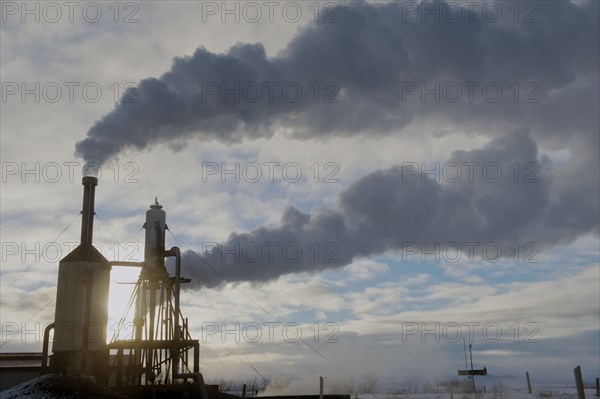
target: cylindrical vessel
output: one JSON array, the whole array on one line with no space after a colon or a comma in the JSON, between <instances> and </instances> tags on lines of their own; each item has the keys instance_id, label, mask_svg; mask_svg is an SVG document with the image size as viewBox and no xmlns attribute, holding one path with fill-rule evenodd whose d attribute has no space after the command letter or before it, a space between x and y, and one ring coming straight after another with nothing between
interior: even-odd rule
<instances>
[{"instance_id":1,"label":"cylindrical vessel","mask_svg":"<svg viewBox=\"0 0 600 399\"><path fill-rule=\"evenodd\" d=\"M144 226L146 231L145 236L145 252L144 256L145 260L145 266L152 271L164 266L165 239L166 223L166 214L161 205L155 202L146 213L146 221Z\"/></svg>"},{"instance_id":2,"label":"cylindrical vessel","mask_svg":"<svg viewBox=\"0 0 600 399\"><path fill-rule=\"evenodd\" d=\"M108 351L106 347L106 338L108 318L108 298L110 278L110 267L107 260L93 247L84 247L80 246L62 260L59 265L55 317L55 329L52 350L51 371L61 373L94 375L100 382L104 381L108 360Z\"/></svg>"}]
</instances>

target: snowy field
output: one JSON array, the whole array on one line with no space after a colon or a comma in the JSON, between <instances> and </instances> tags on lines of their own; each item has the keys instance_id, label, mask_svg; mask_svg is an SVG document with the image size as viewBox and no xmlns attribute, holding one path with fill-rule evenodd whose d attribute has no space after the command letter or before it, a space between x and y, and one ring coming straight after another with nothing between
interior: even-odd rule
<instances>
[{"instance_id":1,"label":"snowy field","mask_svg":"<svg viewBox=\"0 0 600 399\"><path fill-rule=\"evenodd\" d=\"M370 381L360 381L346 382L334 380L324 380L324 394L350 394L352 398L363 399L577 399L577 392L574 379L572 383L554 382L538 378L531 378L532 394L528 393L526 377L506 375L500 376L475 376L476 391L470 391L471 381L463 377L450 376L441 379L437 382L428 382L424 380L402 381L379 380L375 377ZM259 392L257 396L290 395L298 394L309 395L315 395L319 393L318 377L311 381L304 380L272 381L263 392ZM586 399L596 398L595 377L587 379L585 393ZM241 392L230 391L241 396Z\"/></svg>"},{"instance_id":2,"label":"snowy field","mask_svg":"<svg viewBox=\"0 0 600 399\"><path fill-rule=\"evenodd\" d=\"M476 388L475 392L469 392L470 382L464 378L450 377L437 383L412 381L396 382L390 381L380 382L376 377L357 382L347 381L325 380L324 387L324 394L343 394L350 395L351 399L578 399L577 392L574 384L544 382L532 378L532 394L528 393L526 379L512 376L476 376ZM0 399L68 399L72 398L125 399L124 397L93 383L89 379L54 375L46 375L7 390L0 392ZM282 395L319 395L319 382L318 377L309 381L305 379L273 379L266 388L257 394L249 387L246 394L247 398ZM586 399L595 399L596 389L588 382L585 391ZM224 389L224 391L241 397L241 390Z\"/></svg>"}]
</instances>

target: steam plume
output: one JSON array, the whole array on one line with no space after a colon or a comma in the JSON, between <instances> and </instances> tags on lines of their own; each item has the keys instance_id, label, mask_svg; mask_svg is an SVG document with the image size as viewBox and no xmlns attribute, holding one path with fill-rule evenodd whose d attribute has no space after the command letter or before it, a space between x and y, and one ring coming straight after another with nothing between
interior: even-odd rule
<instances>
[{"instance_id":1,"label":"steam plume","mask_svg":"<svg viewBox=\"0 0 600 399\"><path fill-rule=\"evenodd\" d=\"M455 22L444 17L439 22L418 12L409 12L404 2L378 3L353 2L339 7L336 14L337 23L322 23L305 27L278 56L268 58L262 44L237 44L224 54L216 54L200 46L193 55L176 58L171 69L160 77L141 80L137 92L125 93L122 103L92 126L85 139L77 143L75 152L86 160L101 163L127 149L141 150L159 143L168 144L193 138L233 143L259 138L269 138L279 130L284 130L301 139L342 135L396 133L416 118L442 115L472 129L497 125L527 126L533 134L558 136L573 128L597 138L598 74L598 2L538 2L537 23L514 23L507 10L499 23L492 23L477 12L461 7L462 18ZM421 84L431 91L437 81L443 88L446 83L458 84L463 92L457 101L436 101L432 94L422 102ZM482 95L482 86L491 82L501 87L503 94L498 102L487 101ZM424 2L421 8L444 7L446 2ZM463 82L477 82L473 99ZM533 94L537 104L523 104L524 97ZM515 82L520 84L518 102L514 98ZM577 121L570 121L564 116L578 114ZM414 83L420 92L413 95Z\"/></svg>"}]
</instances>

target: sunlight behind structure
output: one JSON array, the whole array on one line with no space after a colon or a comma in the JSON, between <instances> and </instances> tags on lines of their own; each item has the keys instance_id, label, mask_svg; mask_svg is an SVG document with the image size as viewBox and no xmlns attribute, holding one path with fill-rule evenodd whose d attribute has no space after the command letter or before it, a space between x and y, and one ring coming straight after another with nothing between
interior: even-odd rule
<instances>
[{"instance_id":1,"label":"sunlight behind structure","mask_svg":"<svg viewBox=\"0 0 600 399\"><path fill-rule=\"evenodd\" d=\"M108 306L108 321L107 342L111 341L117 329L119 322L123 319L124 325L119 334L118 339L124 339L130 338L133 331L133 323L135 302L128 313L126 314L128 304L135 287L141 268L137 267L125 267L113 266L110 278L110 286Z\"/></svg>"}]
</instances>

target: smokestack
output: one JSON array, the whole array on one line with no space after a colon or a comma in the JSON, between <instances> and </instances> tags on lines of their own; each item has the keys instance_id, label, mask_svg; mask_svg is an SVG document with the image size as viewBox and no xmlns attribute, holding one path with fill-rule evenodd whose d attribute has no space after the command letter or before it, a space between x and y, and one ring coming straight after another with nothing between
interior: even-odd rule
<instances>
[{"instance_id":1,"label":"smokestack","mask_svg":"<svg viewBox=\"0 0 600 399\"><path fill-rule=\"evenodd\" d=\"M81 239L80 245L85 246L92 245L93 231L93 223L95 212L94 213L95 192L95 188L98 183L98 179L93 176L84 176L82 179L82 184L84 188L82 214Z\"/></svg>"},{"instance_id":2,"label":"smokestack","mask_svg":"<svg viewBox=\"0 0 600 399\"><path fill-rule=\"evenodd\" d=\"M52 348L53 354L50 363L50 371L54 373L80 374L94 376L100 384L106 384L109 353L106 346L106 337L108 317L108 297L110 277L110 266L107 259L92 245L95 192L98 180L94 172L86 169L81 183L84 187L82 216L81 239L80 245L62 259L59 264L55 313L55 335Z\"/></svg>"}]
</instances>

